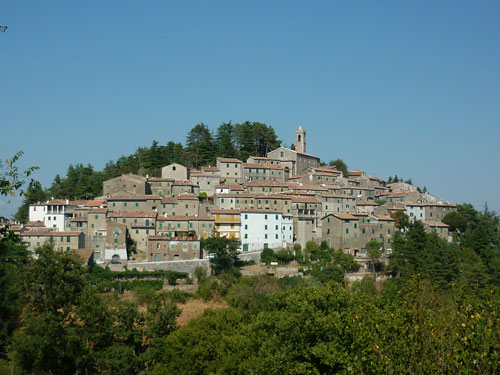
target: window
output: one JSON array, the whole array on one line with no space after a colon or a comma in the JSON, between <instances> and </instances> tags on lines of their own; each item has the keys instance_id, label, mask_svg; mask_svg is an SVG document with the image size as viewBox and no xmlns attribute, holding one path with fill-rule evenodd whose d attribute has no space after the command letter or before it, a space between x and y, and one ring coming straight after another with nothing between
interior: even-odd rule
<instances>
[{"instance_id":1,"label":"window","mask_svg":"<svg viewBox=\"0 0 500 375\"><path fill-rule=\"evenodd\" d=\"M248 234L245 234L244 237L246 240L248 238Z\"/></svg>"},{"instance_id":2,"label":"window","mask_svg":"<svg viewBox=\"0 0 500 375\"><path fill-rule=\"evenodd\" d=\"M124 202L124 207L127 207L127 202Z\"/></svg>"},{"instance_id":3,"label":"window","mask_svg":"<svg viewBox=\"0 0 500 375\"><path fill-rule=\"evenodd\" d=\"M276 224L275 229L278 230L278 225L277 226Z\"/></svg>"},{"instance_id":4,"label":"window","mask_svg":"<svg viewBox=\"0 0 500 375\"><path fill-rule=\"evenodd\" d=\"M245 224L244 229L247 230L248 230L248 225Z\"/></svg>"},{"instance_id":5,"label":"window","mask_svg":"<svg viewBox=\"0 0 500 375\"><path fill-rule=\"evenodd\" d=\"M126 219L122 219L122 223L126 224L124 223L126 223Z\"/></svg>"},{"instance_id":6,"label":"window","mask_svg":"<svg viewBox=\"0 0 500 375\"><path fill-rule=\"evenodd\" d=\"M183 244L183 248L186 249L187 249L188 245L187 244Z\"/></svg>"},{"instance_id":7,"label":"window","mask_svg":"<svg viewBox=\"0 0 500 375\"><path fill-rule=\"evenodd\" d=\"M116 205L114 201L112 205L114 208Z\"/></svg>"},{"instance_id":8,"label":"window","mask_svg":"<svg viewBox=\"0 0 500 375\"><path fill-rule=\"evenodd\" d=\"M276 233L275 238L278 239L278 234L277 235Z\"/></svg>"},{"instance_id":9,"label":"window","mask_svg":"<svg viewBox=\"0 0 500 375\"><path fill-rule=\"evenodd\" d=\"M246 213L245 215L245 219L248 219L248 215Z\"/></svg>"},{"instance_id":10,"label":"window","mask_svg":"<svg viewBox=\"0 0 500 375\"><path fill-rule=\"evenodd\" d=\"M268 228L268 226L266 224L264 229L267 230Z\"/></svg>"},{"instance_id":11,"label":"window","mask_svg":"<svg viewBox=\"0 0 500 375\"><path fill-rule=\"evenodd\" d=\"M265 239L269 238L268 237L268 236L269 235L265 234Z\"/></svg>"},{"instance_id":12,"label":"window","mask_svg":"<svg viewBox=\"0 0 500 375\"><path fill-rule=\"evenodd\" d=\"M268 215L266 214L264 218L265 218L266 221L268 219Z\"/></svg>"},{"instance_id":13,"label":"window","mask_svg":"<svg viewBox=\"0 0 500 375\"><path fill-rule=\"evenodd\" d=\"M349 232L349 229L347 227L346 229L346 234L350 233Z\"/></svg>"},{"instance_id":14,"label":"window","mask_svg":"<svg viewBox=\"0 0 500 375\"><path fill-rule=\"evenodd\" d=\"M95 219L97 220L98 219L98 215L95 215Z\"/></svg>"}]
</instances>

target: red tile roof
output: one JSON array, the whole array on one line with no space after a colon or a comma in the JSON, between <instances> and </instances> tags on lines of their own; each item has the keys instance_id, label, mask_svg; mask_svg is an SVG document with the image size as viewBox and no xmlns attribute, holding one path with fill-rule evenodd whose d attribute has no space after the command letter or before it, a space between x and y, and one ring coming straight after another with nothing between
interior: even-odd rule
<instances>
[{"instance_id":1,"label":"red tile roof","mask_svg":"<svg viewBox=\"0 0 500 375\"><path fill-rule=\"evenodd\" d=\"M222 163L242 163L242 161L238 159L234 158L228 158L218 157L217 160L218 161Z\"/></svg>"},{"instance_id":2,"label":"red tile roof","mask_svg":"<svg viewBox=\"0 0 500 375\"><path fill-rule=\"evenodd\" d=\"M210 217L192 216L182 216L178 215L172 216L163 216L159 215L157 218L157 221L214 221L214 218Z\"/></svg>"},{"instance_id":3,"label":"red tile roof","mask_svg":"<svg viewBox=\"0 0 500 375\"><path fill-rule=\"evenodd\" d=\"M306 203L317 204L321 204L321 202L315 198L311 197L295 196L293 196L292 199L292 203Z\"/></svg>"},{"instance_id":4,"label":"red tile roof","mask_svg":"<svg viewBox=\"0 0 500 375\"><path fill-rule=\"evenodd\" d=\"M248 169L252 168L257 169L267 169L282 170L284 169L280 167L275 165L269 164L258 164L248 163L244 163L243 166L243 168L248 168Z\"/></svg>"},{"instance_id":5,"label":"red tile roof","mask_svg":"<svg viewBox=\"0 0 500 375\"><path fill-rule=\"evenodd\" d=\"M57 237L66 236L73 237L78 236L84 232L72 231L65 231L61 232L53 231L26 231L22 233L22 236L44 236Z\"/></svg>"},{"instance_id":6,"label":"red tile roof","mask_svg":"<svg viewBox=\"0 0 500 375\"><path fill-rule=\"evenodd\" d=\"M109 211L108 213L108 217L113 218L156 218L157 214L156 212L123 212Z\"/></svg>"}]
</instances>

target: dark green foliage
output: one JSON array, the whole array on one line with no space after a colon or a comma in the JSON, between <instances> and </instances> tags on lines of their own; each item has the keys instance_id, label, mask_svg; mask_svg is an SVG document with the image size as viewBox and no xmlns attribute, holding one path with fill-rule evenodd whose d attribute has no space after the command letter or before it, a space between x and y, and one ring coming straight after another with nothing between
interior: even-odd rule
<instances>
[{"instance_id":1,"label":"dark green foliage","mask_svg":"<svg viewBox=\"0 0 500 375\"><path fill-rule=\"evenodd\" d=\"M211 132L205 124L201 123L189 131L186 140L186 153L189 165L195 168L198 168L204 165L214 165L217 151L216 144Z\"/></svg>"},{"instance_id":2,"label":"dark green foliage","mask_svg":"<svg viewBox=\"0 0 500 375\"><path fill-rule=\"evenodd\" d=\"M213 258L210 259L213 271L217 275L223 272L232 272L237 261L237 247L235 241L224 237L219 237L214 236L201 240L201 246L208 254L213 254Z\"/></svg>"},{"instance_id":3,"label":"dark green foliage","mask_svg":"<svg viewBox=\"0 0 500 375\"><path fill-rule=\"evenodd\" d=\"M335 166L337 170L342 172L343 176L347 178L349 176L347 164L341 159L337 159L329 162L330 167L331 166Z\"/></svg>"},{"instance_id":4,"label":"dark green foliage","mask_svg":"<svg viewBox=\"0 0 500 375\"><path fill-rule=\"evenodd\" d=\"M267 265L268 265L272 262L277 262L278 258L277 260L276 254L273 250L269 248L265 248L261 253L261 262L263 262Z\"/></svg>"},{"instance_id":5,"label":"dark green foliage","mask_svg":"<svg viewBox=\"0 0 500 375\"><path fill-rule=\"evenodd\" d=\"M10 340L12 332L16 325L19 313L23 305L24 295L22 286L23 280L23 270L29 259L28 253L25 246L21 240L20 237L4 228L0 229L0 330L0 358L5 357L5 349Z\"/></svg>"},{"instance_id":6,"label":"dark green foliage","mask_svg":"<svg viewBox=\"0 0 500 375\"><path fill-rule=\"evenodd\" d=\"M459 212L449 212L443 217L442 222L448 225L449 225L449 230L453 232L457 232L460 234L465 232L467 224L466 218Z\"/></svg>"},{"instance_id":7,"label":"dark green foliage","mask_svg":"<svg viewBox=\"0 0 500 375\"><path fill-rule=\"evenodd\" d=\"M339 265L335 264L324 264L318 263L320 264L314 264L311 271L311 275L319 281L324 284L333 281L340 283L344 282L344 276L345 272Z\"/></svg>"}]
</instances>

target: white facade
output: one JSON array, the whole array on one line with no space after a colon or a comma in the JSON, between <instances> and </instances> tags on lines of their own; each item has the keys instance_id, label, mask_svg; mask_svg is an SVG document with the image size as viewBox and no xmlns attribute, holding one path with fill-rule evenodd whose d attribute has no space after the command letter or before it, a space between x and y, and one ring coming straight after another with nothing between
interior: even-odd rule
<instances>
[{"instance_id":1,"label":"white facade","mask_svg":"<svg viewBox=\"0 0 500 375\"><path fill-rule=\"evenodd\" d=\"M405 208L405 212L411 222L425 220L426 217L425 212L425 206L424 204L418 205L420 204L406 204Z\"/></svg>"},{"instance_id":2,"label":"white facade","mask_svg":"<svg viewBox=\"0 0 500 375\"><path fill-rule=\"evenodd\" d=\"M72 214L67 212L67 210L69 203L68 201L50 201L43 204L34 204L30 205L29 210L29 221L43 221L47 228L54 228L60 231L65 231L66 225L66 221L72 219Z\"/></svg>"},{"instance_id":3,"label":"white facade","mask_svg":"<svg viewBox=\"0 0 500 375\"><path fill-rule=\"evenodd\" d=\"M293 242L293 220L291 216L287 215L283 216L281 212L266 210L241 210L241 243L243 251L255 251L267 248L278 249L286 247Z\"/></svg>"}]
</instances>

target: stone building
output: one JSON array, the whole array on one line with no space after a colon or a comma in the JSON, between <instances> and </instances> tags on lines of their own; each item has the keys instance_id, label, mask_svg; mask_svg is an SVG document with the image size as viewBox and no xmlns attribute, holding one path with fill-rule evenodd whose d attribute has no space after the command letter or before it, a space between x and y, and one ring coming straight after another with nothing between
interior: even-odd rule
<instances>
[{"instance_id":1,"label":"stone building","mask_svg":"<svg viewBox=\"0 0 500 375\"><path fill-rule=\"evenodd\" d=\"M203 259L204 257L202 250L200 246L200 240L196 237L178 237L156 236L148 236L148 261L153 262L167 261L184 260Z\"/></svg>"},{"instance_id":2,"label":"stone building","mask_svg":"<svg viewBox=\"0 0 500 375\"><path fill-rule=\"evenodd\" d=\"M217 157L217 167L220 172L220 180L221 184L231 185L232 184L240 184L243 179L243 171L242 166L243 162L241 160L234 158L225 158Z\"/></svg>"},{"instance_id":3,"label":"stone building","mask_svg":"<svg viewBox=\"0 0 500 375\"><path fill-rule=\"evenodd\" d=\"M151 193L149 185L146 178L142 176L130 173L111 179L107 180L103 182L103 196L110 196L117 193L125 193L141 195L149 194Z\"/></svg>"}]
</instances>

